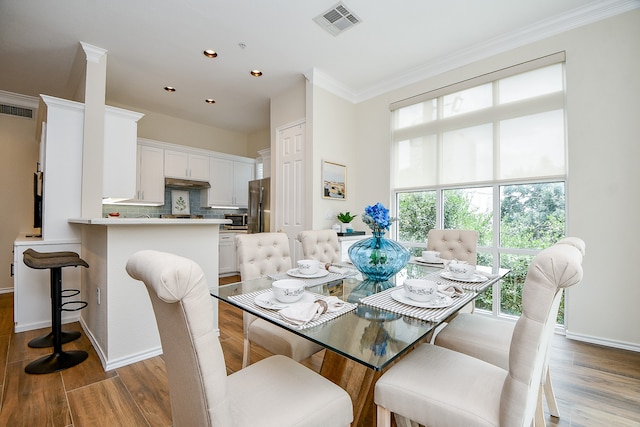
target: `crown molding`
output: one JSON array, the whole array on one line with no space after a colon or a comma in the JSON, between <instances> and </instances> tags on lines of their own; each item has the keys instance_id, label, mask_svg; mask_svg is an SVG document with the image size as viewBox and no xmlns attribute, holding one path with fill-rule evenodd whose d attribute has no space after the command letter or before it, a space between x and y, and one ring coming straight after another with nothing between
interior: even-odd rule
<instances>
[{"instance_id":1,"label":"crown molding","mask_svg":"<svg viewBox=\"0 0 640 427\"><path fill-rule=\"evenodd\" d=\"M85 53L88 62L99 63L100 59L106 55L108 51L102 48L97 47L81 41L80 43Z\"/></svg>"},{"instance_id":2,"label":"crown molding","mask_svg":"<svg viewBox=\"0 0 640 427\"><path fill-rule=\"evenodd\" d=\"M410 70L404 73L382 81L359 92L350 89L329 76L314 69L311 78L305 73L306 77L313 83L341 97L354 103L359 103L400 88L492 56L586 25L623 13L640 8L640 0L613 0L601 1L597 0L587 5L522 28L517 31L501 35L487 41L466 47L447 55L436 58L428 63Z\"/></svg>"},{"instance_id":3,"label":"crown molding","mask_svg":"<svg viewBox=\"0 0 640 427\"><path fill-rule=\"evenodd\" d=\"M28 96L5 91L0 90L0 103L13 106L18 107L33 109L37 109L39 106L39 99L36 97Z\"/></svg>"}]
</instances>

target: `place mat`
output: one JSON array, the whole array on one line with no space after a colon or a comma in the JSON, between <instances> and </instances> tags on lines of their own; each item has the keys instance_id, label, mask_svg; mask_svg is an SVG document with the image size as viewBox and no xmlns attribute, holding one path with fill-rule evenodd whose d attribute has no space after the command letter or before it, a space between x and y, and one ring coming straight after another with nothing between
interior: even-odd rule
<instances>
[{"instance_id":1,"label":"place mat","mask_svg":"<svg viewBox=\"0 0 640 427\"><path fill-rule=\"evenodd\" d=\"M317 326L334 319L351 311L357 307L357 304L345 302L344 307L337 311L324 313L318 319L308 322L301 326L295 326L285 321L278 315L277 311L263 308L255 304L254 300L257 295L268 292L272 292L270 288L241 295L230 296L229 299L236 302L241 305L250 309L250 311L258 313L290 328L301 330ZM314 300L324 298L325 296L315 293L306 291L314 296Z\"/></svg>"},{"instance_id":2,"label":"place mat","mask_svg":"<svg viewBox=\"0 0 640 427\"><path fill-rule=\"evenodd\" d=\"M296 279L301 280L305 283L305 287L310 287L327 283L345 278L347 275L343 274L331 272L325 276L317 278L307 278L295 277L291 276L284 272L285 273L271 274L267 276L273 280L292 279Z\"/></svg>"},{"instance_id":3,"label":"place mat","mask_svg":"<svg viewBox=\"0 0 640 427\"><path fill-rule=\"evenodd\" d=\"M494 283L495 279L499 275L490 275L486 273L482 272L476 273L481 276L487 277L487 280L480 282L465 282L444 278L439 274L443 270L431 273L424 277L424 279L438 282L441 284L454 284L459 286L468 291L479 292L483 291Z\"/></svg>"},{"instance_id":4,"label":"place mat","mask_svg":"<svg viewBox=\"0 0 640 427\"><path fill-rule=\"evenodd\" d=\"M366 297L361 300L361 303L403 315L427 321L436 322L442 321L458 310L463 306L472 301L475 295L474 293L466 293L461 297L454 297L452 306L441 308L426 308L416 307L401 303L395 300L391 297L391 293L395 291L403 288L403 286L398 286L386 290Z\"/></svg>"}]
</instances>

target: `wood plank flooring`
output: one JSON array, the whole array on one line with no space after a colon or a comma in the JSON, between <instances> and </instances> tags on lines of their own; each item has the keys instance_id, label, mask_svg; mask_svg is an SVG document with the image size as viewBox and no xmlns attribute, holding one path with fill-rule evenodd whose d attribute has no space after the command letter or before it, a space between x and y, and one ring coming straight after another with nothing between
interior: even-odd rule
<instances>
[{"instance_id":1,"label":"wood plank flooring","mask_svg":"<svg viewBox=\"0 0 640 427\"><path fill-rule=\"evenodd\" d=\"M0 426L77 426L105 427L118 426L171 426L171 415L165 367L161 356L104 373L97 355L84 335L79 340L64 345L65 350L83 349L89 352L89 358L78 366L55 374L29 375L23 371L26 364L43 355L50 353L51 349L32 349L27 346L28 340L47 333L46 329L15 334L13 330L13 294L1 294L0 300L0 395L2 406L0 412ZM561 419L552 418L546 412L547 426L640 426L640 353L602 347L569 340L561 336L555 336L551 360L552 377L561 413ZM242 356L242 315L239 310L221 302L220 307L220 338L224 351L227 368L230 373L240 369ZM323 351L302 363L319 373L321 367ZM268 352L254 346L251 357L254 362L268 356ZM67 330L81 330L78 323L63 326ZM232 277L224 279L227 283L239 279Z\"/></svg>"}]
</instances>

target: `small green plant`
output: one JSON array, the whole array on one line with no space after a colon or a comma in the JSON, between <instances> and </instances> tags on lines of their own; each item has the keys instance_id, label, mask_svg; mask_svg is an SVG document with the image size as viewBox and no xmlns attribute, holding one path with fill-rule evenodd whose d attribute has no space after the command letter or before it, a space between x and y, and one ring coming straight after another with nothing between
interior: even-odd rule
<instances>
[{"instance_id":1,"label":"small green plant","mask_svg":"<svg viewBox=\"0 0 640 427\"><path fill-rule=\"evenodd\" d=\"M345 212L347 213L339 213L337 216L337 218L340 222L345 223L349 223L358 215L351 215L349 211Z\"/></svg>"}]
</instances>

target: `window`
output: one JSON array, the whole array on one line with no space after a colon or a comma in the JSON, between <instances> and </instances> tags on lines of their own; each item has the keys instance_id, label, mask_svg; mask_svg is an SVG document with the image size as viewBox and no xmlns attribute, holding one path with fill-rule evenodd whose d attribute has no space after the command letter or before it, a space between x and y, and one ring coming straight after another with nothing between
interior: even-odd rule
<instances>
[{"instance_id":1,"label":"window","mask_svg":"<svg viewBox=\"0 0 640 427\"><path fill-rule=\"evenodd\" d=\"M433 228L475 229L479 231L478 264L512 269L512 273L477 300L477 308L491 311L497 315L519 316L521 312L521 288L531 259L542 249L551 245L565 235L565 200L566 156L564 98L564 54L556 54L409 99L392 105L393 158L392 163L396 215L399 220L395 231L397 239L417 255L426 245L427 232ZM561 309L558 322L563 323L563 314Z\"/></svg>"}]
</instances>

